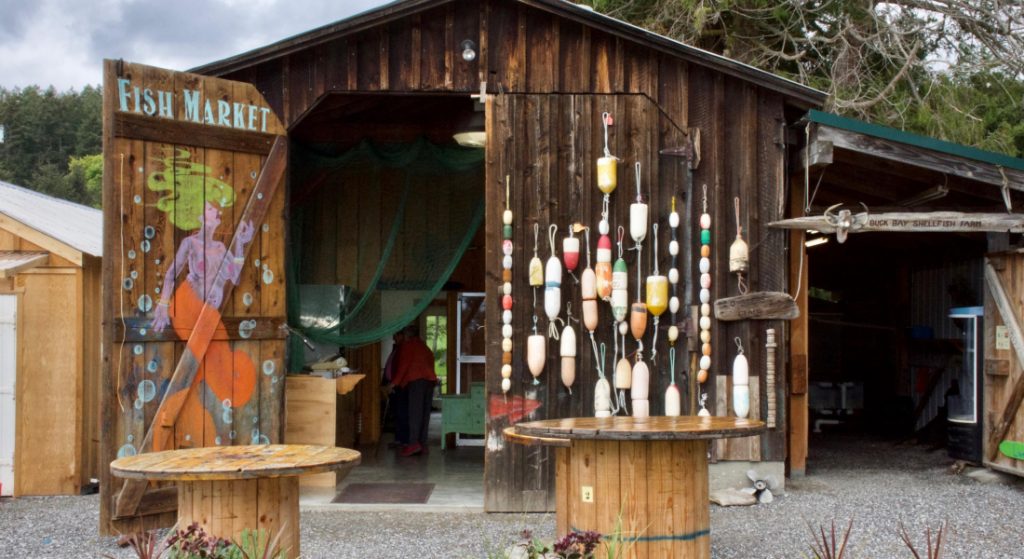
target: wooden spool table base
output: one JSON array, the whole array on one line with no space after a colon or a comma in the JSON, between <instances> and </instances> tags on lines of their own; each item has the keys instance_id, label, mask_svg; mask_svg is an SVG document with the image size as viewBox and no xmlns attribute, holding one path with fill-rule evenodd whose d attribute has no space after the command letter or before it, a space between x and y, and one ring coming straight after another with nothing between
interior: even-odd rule
<instances>
[{"instance_id":1,"label":"wooden spool table base","mask_svg":"<svg viewBox=\"0 0 1024 559\"><path fill-rule=\"evenodd\" d=\"M158 480L173 480L178 482L178 527L183 528L195 522L209 534L231 540L237 540L245 529L264 529L272 538L281 532L279 546L289 558L299 557L299 491L298 476L335 470L360 461L361 453L349 449L308 445L251 445L247 446L227 446L174 450L120 458L111 463L111 471L115 476L133 479Z\"/></svg>"},{"instance_id":2,"label":"wooden spool table base","mask_svg":"<svg viewBox=\"0 0 1024 559\"><path fill-rule=\"evenodd\" d=\"M709 559L711 550L707 450L710 439L757 435L765 430L763 422L726 417L687 417L628 417L560 419L521 423L505 430L506 439L521 444L540 444L556 447L556 534L560 536L573 531L597 531L606 537L617 532L631 544L628 557Z\"/></svg>"}]
</instances>

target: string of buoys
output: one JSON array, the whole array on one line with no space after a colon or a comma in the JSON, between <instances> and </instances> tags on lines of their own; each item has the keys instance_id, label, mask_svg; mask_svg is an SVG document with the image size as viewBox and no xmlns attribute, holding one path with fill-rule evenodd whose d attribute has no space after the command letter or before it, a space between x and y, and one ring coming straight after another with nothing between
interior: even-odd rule
<instances>
[{"instance_id":1,"label":"string of buoys","mask_svg":"<svg viewBox=\"0 0 1024 559\"><path fill-rule=\"evenodd\" d=\"M697 378L698 383L703 384L707 380L712 361L710 304L711 298L711 283L710 266L711 244L711 217L708 211L708 188L706 183L703 187L702 206L702 213L699 219L700 235L699 283L700 287L699 295L700 309L699 327L701 344L701 353Z\"/></svg>"},{"instance_id":2,"label":"string of buoys","mask_svg":"<svg viewBox=\"0 0 1024 559\"><path fill-rule=\"evenodd\" d=\"M512 365L512 339L513 335L512 318L512 307L513 303L512 294L513 234L513 213L510 208L510 177L506 176L505 208L502 218L503 223L502 232L502 323L502 349L501 386L503 394L507 394L511 387Z\"/></svg>"},{"instance_id":3,"label":"string of buoys","mask_svg":"<svg viewBox=\"0 0 1024 559\"><path fill-rule=\"evenodd\" d=\"M671 286L671 297L669 301L669 309L671 316L671 323L668 330L670 383L666 390L665 397L665 416L679 416L681 412L681 395L675 380L676 365L675 358L675 343L678 338L678 330L676 317L679 307L679 300L677 294L677 286L679 279L677 264L677 259L679 248L677 237L680 217L676 209L676 200L673 195L671 202L671 211L669 215L669 224L671 232L669 251L671 258L671 267L669 271L668 280Z\"/></svg>"},{"instance_id":4,"label":"string of buoys","mask_svg":"<svg viewBox=\"0 0 1024 559\"><path fill-rule=\"evenodd\" d=\"M631 307L630 320L630 330L637 344L636 356L631 373L631 399L633 408L632 415L636 417L649 417L649 387L650 371L643 359L643 344L642 339L647 329L648 308L642 297L642 250L643 242L646 238L649 215L648 205L643 202L641 194L641 165L638 161L635 166L637 194L636 201L630 207L630 234L634 241L637 252L637 297Z\"/></svg>"}]
</instances>

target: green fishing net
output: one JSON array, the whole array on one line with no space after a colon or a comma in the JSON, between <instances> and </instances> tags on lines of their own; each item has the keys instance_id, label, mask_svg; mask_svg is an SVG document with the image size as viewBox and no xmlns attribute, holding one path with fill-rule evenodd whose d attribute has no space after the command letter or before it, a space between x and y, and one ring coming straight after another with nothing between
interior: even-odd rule
<instances>
[{"instance_id":1,"label":"green fishing net","mask_svg":"<svg viewBox=\"0 0 1024 559\"><path fill-rule=\"evenodd\" d=\"M385 339L417 318L433 301L455 269L484 219L484 150L437 145L422 139L407 144L381 145L365 141L342 153L334 153L329 146L293 145L291 152L290 225L288 248L288 325L312 341L343 347L354 347ZM293 333L290 342L290 367L302 367L294 358L303 356L301 337Z\"/></svg>"}]
</instances>

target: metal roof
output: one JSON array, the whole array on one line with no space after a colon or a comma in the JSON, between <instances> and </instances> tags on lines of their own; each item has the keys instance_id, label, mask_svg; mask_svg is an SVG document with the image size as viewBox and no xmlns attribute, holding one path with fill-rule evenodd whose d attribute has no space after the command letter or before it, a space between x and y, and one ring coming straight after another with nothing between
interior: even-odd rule
<instances>
[{"instance_id":1,"label":"metal roof","mask_svg":"<svg viewBox=\"0 0 1024 559\"><path fill-rule=\"evenodd\" d=\"M0 181L0 213L61 242L81 252L95 256L102 256L103 224L102 211L65 200L60 199L5 182Z\"/></svg>"},{"instance_id":2,"label":"metal roof","mask_svg":"<svg viewBox=\"0 0 1024 559\"><path fill-rule=\"evenodd\" d=\"M512 0L610 33L732 76L752 82L813 106L821 106L827 98L826 93L774 74L717 54L675 40L600 13L568 0ZM452 0L396 0L352 16L238 55L192 68L190 72L220 76L326 42L347 34L356 32L447 3Z\"/></svg>"},{"instance_id":3,"label":"metal roof","mask_svg":"<svg viewBox=\"0 0 1024 559\"><path fill-rule=\"evenodd\" d=\"M806 117L808 121L836 128L918 147L1003 167L1024 171L1024 159L959 144L900 130L894 128L866 122L812 109L808 112Z\"/></svg>"}]
</instances>

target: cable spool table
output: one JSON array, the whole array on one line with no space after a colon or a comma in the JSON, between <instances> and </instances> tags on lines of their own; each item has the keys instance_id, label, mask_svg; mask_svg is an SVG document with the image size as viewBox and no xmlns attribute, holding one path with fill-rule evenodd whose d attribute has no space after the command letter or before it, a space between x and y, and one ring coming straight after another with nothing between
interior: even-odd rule
<instances>
[{"instance_id":1,"label":"cable spool table","mask_svg":"<svg viewBox=\"0 0 1024 559\"><path fill-rule=\"evenodd\" d=\"M120 458L110 464L112 475L133 479L178 481L178 527L183 529L195 521L209 534L231 540L238 537L244 529L265 529L271 538L282 530L279 546L289 558L299 557L299 493L298 476L335 470L359 463L361 456L359 452L346 448L306 445L250 445L246 446L222 446L164 451Z\"/></svg>"},{"instance_id":2,"label":"cable spool table","mask_svg":"<svg viewBox=\"0 0 1024 559\"><path fill-rule=\"evenodd\" d=\"M766 431L762 421L725 417L699 417L695 416L638 418L618 416L607 418L568 418L521 423L504 430L505 438L518 444L556 446L556 534L560 536L572 531L594 530L606 536L617 531L627 540L633 541L629 557L706 559L711 556L708 475L708 440L757 435Z\"/></svg>"}]
</instances>

